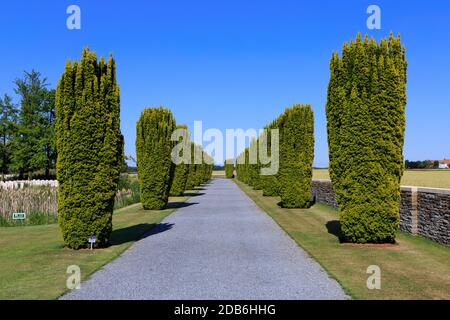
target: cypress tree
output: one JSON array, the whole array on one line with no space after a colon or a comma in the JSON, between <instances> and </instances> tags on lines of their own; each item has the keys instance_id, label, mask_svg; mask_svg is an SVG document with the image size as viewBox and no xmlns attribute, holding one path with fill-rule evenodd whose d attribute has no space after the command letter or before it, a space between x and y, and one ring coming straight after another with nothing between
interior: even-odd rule
<instances>
[{"instance_id":1,"label":"cypress tree","mask_svg":"<svg viewBox=\"0 0 450 320\"><path fill-rule=\"evenodd\" d=\"M306 208L310 203L311 199L312 167L314 155L314 121L312 109L310 105L298 105L298 104L286 110L280 121L280 169L279 176L281 189L280 192L282 206L289 208Z\"/></svg>"},{"instance_id":2,"label":"cypress tree","mask_svg":"<svg viewBox=\"0 0 450 320\"><path fill-rule=\"evenodd\" d=\"M183 162L176 165L175 168L173 180L170 191L170 195L175 196L181 196L186 189L186 185L188 177L189 171L189 164L184 162ZM176 129L184 129L185 131L180 143L185 143L189 145L189 139L187 131L187 125L178 125ZM183 159L183 154L180 153L178 156Z\"/></svg>"},{"instance_id":3,"label":"cypress tree","mask_svg":"<svg viewBox=\"0 0 450 320\"><path fill-rule=\"evenodd\" d=\"M224 166L225 168L225 174L226 178L231 179L234 177L234 160L232 159L227 159L225 162Z\"/></svg>"},{"instance_id":4,"label":"cypress tree","mask_svg":"<svg viewBox=\"0 0 450 320\"><path fill-rule=\"evenodd\" d=\"M367 36L362 40L358 33L356 40L344 45L341 58L338 54L333 54L330 63L330 78L326 105L330 163L330 173L340 210L341 231L345 240L355 242L393 242L399 222L400 188L400 180L403 173L403 152L405 121L406 91L406 73L407 65L404 48L401 44L400 37L395 38L392 34L378 43L373 39L369 40Z\"/></svg>"},{"instance_id":5,"label":"cypress tree","mask_svg":"<svg viewBox=\"0 0 450 320\"><path fill-rule=\"evenodd\" d=\"M118 186L120 171L123 160L123 138L120 131L120 91L116 79L116 64L111 55L106 63L102 57L98 63L95 53L84 48L81 61L72 63L68 61L57 87L55 103L56 119L56 145L58 154L56 167L57 177L59 183L58 198L58 218L64 240L67 246L76 249L87 246L88 237L94 235L97 239L97 245L102 246L106 245L112 230L112 216L115 196Z\"/></svg>"},{"instance_id":6,"label":"cypress tree","mask_svg":"<svg viewBox=\"0 0 450 320\"><path fill-rule=\"evenodd\" d=\"M175 144L171 140L171 136L176 127L175 120L170 110L160 107L158 108L147 108L143 111L137 124L136 143L136 149L138 172L138 177L140 188L141 202L145 210L160 210L167 204L175 167L171 158L171 153Z\"/></svg>"},{"instance_id":7,"label":"cypress tree","mask_svg":"<svg viewBox=\"0 0 450 320\"><path fill-rule=\"evenodd\" d=\"M263 196L279 196L280 192L279 173L271 175L261 175L261 185L263 192ZM279 129L279 124L280 116L267 126L264 129L266 133L267 140L266 145L267 143L267 151L268 155L272 155L272 141L271 134L272 136L271 129ZM279 162L279 154L277 159L274 160Z\"/></svg>"},{"instance_id":8,"label":"cypress tree","mask_svg":"<svg viewBox=\"0 0 450 320\"><path fill-rule=\"evenodd\" d=\"M196 171L197 167L194 162L195 144L196 143L192 142L190 143L191 147L191 159L190 163L188 167L188 175L186 185L186 190L191 190L195 188L196 184Z\"/></svg>"}]
</instances>

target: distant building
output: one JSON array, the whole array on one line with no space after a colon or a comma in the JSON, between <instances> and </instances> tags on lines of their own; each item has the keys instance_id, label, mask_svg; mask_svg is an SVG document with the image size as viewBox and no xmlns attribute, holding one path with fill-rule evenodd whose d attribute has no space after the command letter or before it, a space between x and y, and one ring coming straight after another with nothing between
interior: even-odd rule
<instances>
[{"instance_id":1,"label":"distant building","mask_svg":"<svg viewBox=\"0 0 450 320\"><path fill-rule=\"evenodd\" d=\"M438 168L441 169L446 169L450 168L450 160L446 159L442 160L431 160L432 163L438 162L439 164Z\"/></svg>"}]
</instances>

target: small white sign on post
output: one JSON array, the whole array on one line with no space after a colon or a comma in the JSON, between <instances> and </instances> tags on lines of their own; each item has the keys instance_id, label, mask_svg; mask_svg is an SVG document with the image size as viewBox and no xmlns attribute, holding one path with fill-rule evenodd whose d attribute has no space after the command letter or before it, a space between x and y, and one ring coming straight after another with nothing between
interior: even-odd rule
<instances>
[{"instance_id":1,"label":"small white sign on post","mask_svg":"<svg viewBox=\"0 0 450 320\"><path fill-rule=\"evenodd\" d=\"M96 241L96 236L93 235L89 236L88 241L89 245L90 243L90 247L91 251L93 249L93 245Z\"/></svg>"},{"instance_id":2,"label":"small white sign on post","mask_svg":"<svg viewBox=\"0 0 450 320\"><path fill-rule=\"evenodd\" d=\"M13 213L12 215L12 219L15 220L25 220L26 218L26 213Z\"/></svg>"}]
</instances>

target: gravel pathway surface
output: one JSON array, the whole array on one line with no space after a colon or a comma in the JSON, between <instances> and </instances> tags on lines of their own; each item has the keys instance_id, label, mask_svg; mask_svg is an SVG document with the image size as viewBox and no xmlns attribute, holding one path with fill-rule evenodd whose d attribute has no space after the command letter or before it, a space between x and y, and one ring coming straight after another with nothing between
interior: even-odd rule
<instances>
[{"instance_id":1,"label":"gravel pathway surface","mask_svg":"<svg viewBox=\"0 0 450 320\"><path fill-rule=\"evenodd\" d=\"M115 260L102 268L81 284L81 289L73 290L60 299L348 299L339 284L328 276L321 266L307 255L282 229L230 180L222 179L214 179L179 209Z\"/></svg>"}]
</instances>

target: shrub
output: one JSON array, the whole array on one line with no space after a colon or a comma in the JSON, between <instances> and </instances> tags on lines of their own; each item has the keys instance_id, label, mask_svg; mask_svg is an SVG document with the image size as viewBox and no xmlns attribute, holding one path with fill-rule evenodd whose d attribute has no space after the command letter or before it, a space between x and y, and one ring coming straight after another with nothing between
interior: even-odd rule
<instances>
[{"instance_id":1,"label":"shrub","mask_svg":"<svg viewBox=\"0 0 450 320\"><path fill-rule=\"evenodd\" d=\"M173 177L174 165L171 158L171 153L174 143L171 139L171 135L176 126L172 113L167 109L159 108L147 108L143 111L137 124L136 145L137 164L141 198L141 202L144 208L148 210L159 210L165 207L168 201L169 193Z\"/></svg>"},{"instance_id":2,"label":"shrub","mask_svg":"<svg viewBox=\"0 0 450 320\"><path fill-rule=\"evenodd\" d=\"M280 186L281 206L289 208L304 208L309 206L312 197L311 193L312 175L312 167L314 155L314 123L313 112L310 105L298 105L298 104L286 110L280 121L280 169L279 174Z\"/></svg>"},{"instance_id":3,"label":"shrub","mask_svg":"<svg viewBox=\"0 0 450 320\"><path fill-rule=\"evenodd\" d=\"M224 166L225 168L225 172L226 178L231 179L234 177L234 160L232 159L227 159L225 162Z\"/></svg>"},{"instance_id":4,"label":"shrub","mask_svg":"<svg viewBox=\"0 0 450 320\"><path fill-rule=\"evenodd\" d=\"M367 36L361 41L359 33L356 40L344 45L341 56L333 53L330 64L330 76L326 109L327 117L330 166L330 173L340 210L340 220L343 237L348 241L363 243L368 242L393 242L399 222L400 180L403 173L403 151L405 124L406 86L406 73L407 65L404 48L399 38L392 35L378 43L373 39L369 41Z\"/></svg>"},{"instance_id":5,"label":"shrub","mask_svg":"<svg viewBox=\"0 0 450 320\"><path fill-rule=\"evenodd\" d=\"M189 164L183 161L175 166L174 176L170 191L170 195L175 196L181 196L186 189L186 187L189 171ZM189 138L187 133L187 125L179 125L176 129L184 129L185 131L180 143L184 141L187 143ZM178 156L182 159L183 157L182 151Z\"/></svg>"},{"instance_id":6,"label":"shrub","mask_svg":"<svg viewBox=\"0 0 450 320\"><path fill-rule=\"evenodd\" d=\"M121 166L123 161L123 138L120 131L120 91L116 79L116 65L111 55L106 63L103 58L97 61L96 54L85 48L80 62L67 62L64 72L57 86L55 105L56 115L56 145L58 153L56 171L59 184L58 199L58 208L59 222L64 240L67 246L76 249L86 246L88 237L94 234L97 238L97 245L102 246L107 245L112 229L112 217L115 194L117 190Z\"/></svg>"},{"instance_id":7,"label":"shrub","mask_svg":"<svg viewBox=\"0 0 450 320\"><path fill-rule=\"evenodd\" d=\"M263 192L263 196L279 196L280 192L279 173L277 172L276 174L268 175L261 175L261 185ZM271 129L279 129L279 117L273 121L267 126L265 128L267 143L266 141L267 147L267 152L270 156L272 152L271 140L272 142L271 133ZM273 159L279 163L279 158L277 159Z\"/></svg>"}]
</instances>

